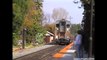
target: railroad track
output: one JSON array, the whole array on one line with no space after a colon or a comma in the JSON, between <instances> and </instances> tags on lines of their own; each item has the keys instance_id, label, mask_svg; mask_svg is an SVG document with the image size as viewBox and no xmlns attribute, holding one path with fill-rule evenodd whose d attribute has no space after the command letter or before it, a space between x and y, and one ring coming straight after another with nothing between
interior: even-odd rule
<instances>
[{"instance_id":1,"label":"railroad track","mask_svg":"<svg viewBox=\"0 0 107 60\"><path fill-rule=\"evenodd\" d=\"M35 52L35 53L28 54L30 55L23 56L19 58L13 60L56 60L52 57L53 55L54 54L64 47L63 45L56 45L51 47Z\"/></svg>"}]
</instances>

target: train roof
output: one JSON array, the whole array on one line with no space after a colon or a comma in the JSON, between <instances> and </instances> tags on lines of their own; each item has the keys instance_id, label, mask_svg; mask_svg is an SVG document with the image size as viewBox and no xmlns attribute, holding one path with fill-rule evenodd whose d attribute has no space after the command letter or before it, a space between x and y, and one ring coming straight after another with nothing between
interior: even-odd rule
<instances>
[{"instance_id":1,"label":"train roof","mask_svg":"<svg viewBox=\"0 0 107 60\"><path fill-rule=\"evenodd\" d=\"M55 23L57 24L61 22L61 21L65 21L67 24L71 24L71 22L67 20L57 20Z\"/></svg>"}]
</instances>

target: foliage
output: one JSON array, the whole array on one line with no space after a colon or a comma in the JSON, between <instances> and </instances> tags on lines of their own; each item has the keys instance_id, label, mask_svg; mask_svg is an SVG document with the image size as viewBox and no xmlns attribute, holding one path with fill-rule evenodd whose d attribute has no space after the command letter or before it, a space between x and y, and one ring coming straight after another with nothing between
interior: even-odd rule
<instances>
[{"instance_id":1,"label":"foliage","mask_svg":"<svg viewBox=\"0 0 107 60\"><path fill-rule=\"evenodd\" d=\"M44 26L46 29L48 31L52 33L54 33L55 29L55 23L50 23L52 24L47 24Z\"/></svg>"},{"instance_id":2,"label":"foliage","mask_svg":"<svg viewBox=\"0 0 107 60\"><path fill-rule=\"evenodd\" d=\"M43 39L44 35L45 34L39 33L37 33L36 36L36 41L40 44L44 43L44 37Z\"/></svg>"},{"instance_id":3,"label":"foliage","mask_svg":"<svg viewBox=\"0 0 107 60\"><path fill-rule=\"evenodd\" d=\"M22 1L17 0L13 0L13 16L14 14L13 21L13 32L17 32L21 26L23 22L24 17L27 11L27 5L28 1L26 0L20 0Z\"/></svg>"},{"instance_id":4,"label":"foliage","mask_svg":"<svg viewBox=\"0 0 107 60\"><path fill-rule=\"evenodd\" d=\"M42 8L42 3L40 2L34 2L34 0L13 0L13 45L16 45L16 41L22 38L20 38L19 32L24 32L22 31L25 27L27 29L26 32L26 41L27 43L31 43L32 39L36 39L35 40L37 39L35 38L39 36L37 34L39 33L43 35L45 34L45 30L40 23L41 23L42 11L41 6ZM42 36L38 37L41 38L42 40L43 36Z\"/></svg>"},{"instance_id":5,"label":"foliage","mask_svg":"<svg viewBox=\"0 0 107 60\"><path fill-rule=\"evenodd\" d=\"M13 39L14 37L13 41L13 45L16 46L17 46L17 42L19 39L19 38L18 34L14 33L13 34Z\"/></svg>"},{"instance_id":6,"label":"foliage","mask_svg":"<svg viewBox=\"0 0 107 60\"><path fill-rule=\"evenodd\" d=\"M93 27L91 28L93 29L92 33L93 45L94 45L95 35L94 36L95 30L94 31L95 27L95 5L94 1L96 0L93 0L93 6L92 7L94 8L91 10L91 5L92 3L91 2L92 0L79 0L81 1L83 6L84 6L84 14L83 12L84 16L82 22L84 22L83 28L84 26L83 30L84 34L83 32L83 38L84 36L83 41L83 45L87 53L89 53L89 49L90 35L90 28L91 24L92 24ZM94 13L92 14L93 16L92 20L93 19L92 23L91 22L90 24L91 18L91 11ZM92 49L94 50L94 46L93 47Z\"/></svg>"},{"instance_id":7,"label":"foliage","mask_svg":"<svg viewBox=\"0 0 107 60\"><path fill-rule=\"evenodd\" d=\"M73 34L75 36L77 32L81 27L81 25L79 24L72 24L71 30L71 34Z\"/></svg>"}]
</instances>

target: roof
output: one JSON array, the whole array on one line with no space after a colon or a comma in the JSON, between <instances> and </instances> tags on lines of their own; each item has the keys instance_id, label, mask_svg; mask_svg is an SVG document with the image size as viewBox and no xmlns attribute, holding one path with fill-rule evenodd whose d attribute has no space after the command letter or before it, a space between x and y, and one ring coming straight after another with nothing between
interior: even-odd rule
<instances>
[{"instance_id":1,"label":"roof","mask_svg":"<svg viewBox=\"0 0 107 60\"><path fill-rule=\"evenodd\" d=\"M62 21L64 21L62 20L58 20L54 23L58 24ZM67 20L64 20L67 24L71 24L71 22Z\"/></svg>"},{"instance_id":2,"label":"roof","mask_svg":"<svg viewBox=\"0 0 107 60\"><path fill-rule=\"evenodd\" d=\"M48 31L47 32L45 35L48 36L52 36L50 35L54 36L54 34Z\"/></svg>"}]
</instances>

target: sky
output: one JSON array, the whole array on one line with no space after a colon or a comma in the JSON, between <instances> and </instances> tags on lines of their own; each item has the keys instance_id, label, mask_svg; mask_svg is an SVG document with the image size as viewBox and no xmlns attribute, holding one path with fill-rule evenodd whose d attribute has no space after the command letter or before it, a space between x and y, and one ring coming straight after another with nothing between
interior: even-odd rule
<instances>
[{"instance_id":1,"label":"sky","mask_svg":"<svg viewBox=\"0 0 107 60\"><path fill-rule=\"evenodd\" d=\"M72 2L75 0L44 0L43 3L43 9L44 13L52 14L53 9L56 8L64 8L69 14L70 17L71 15L71 21L68 17L68 19L72 24L77 24L81 23L83 16L83 14L82 14L84 10L83 8L79 9L78 6L81 6L81 3L75 4ZM53 21L52 17L51 20L52 21Z\"/></svg>"}]
</instances>

